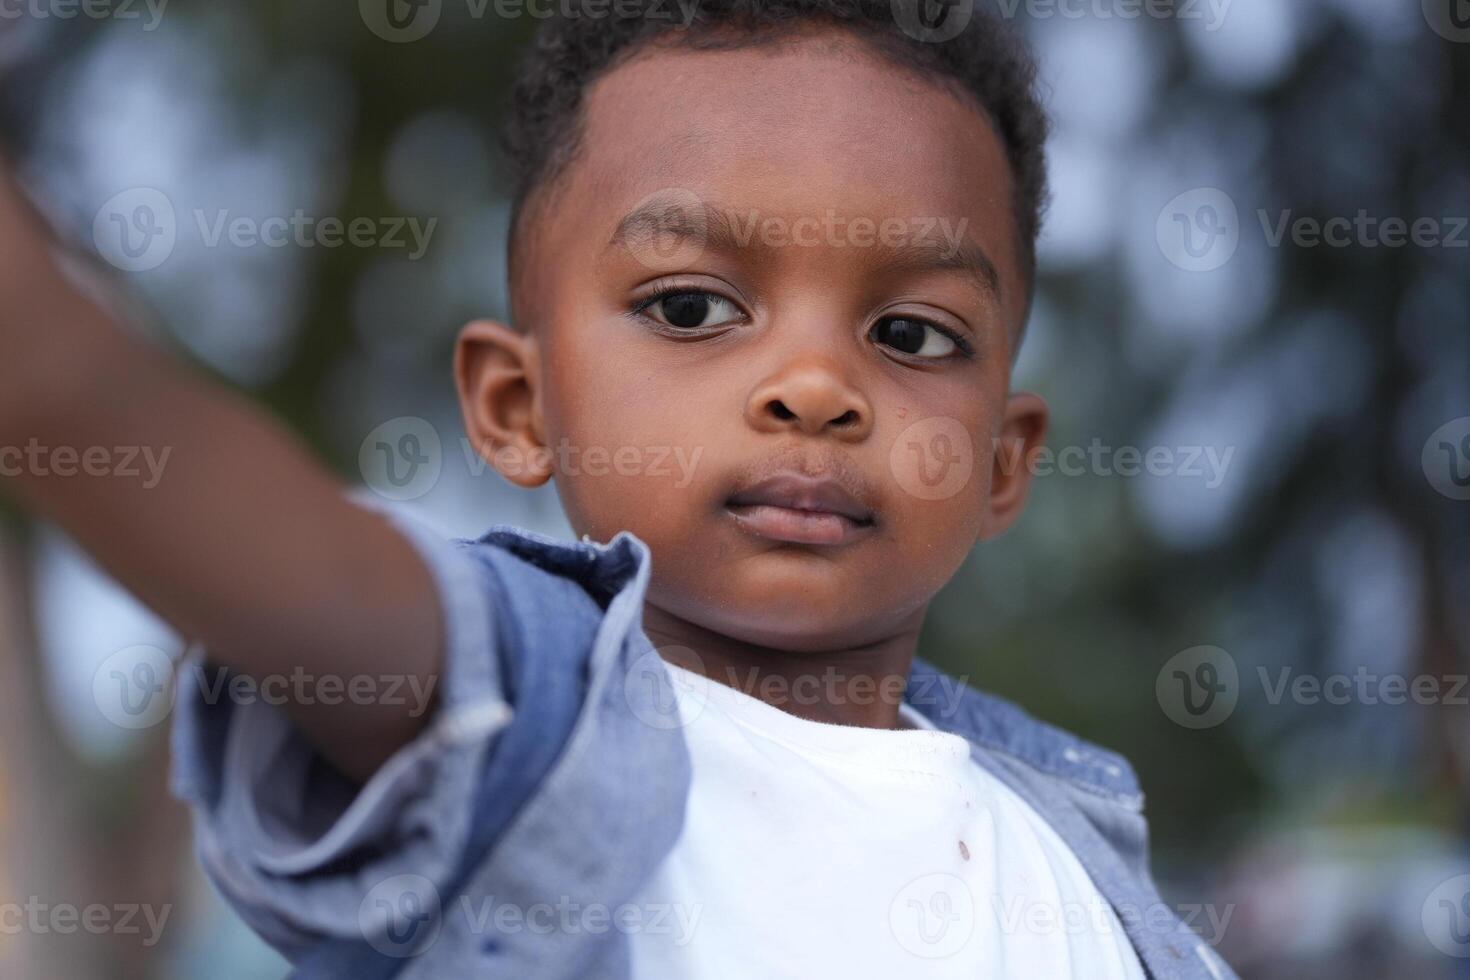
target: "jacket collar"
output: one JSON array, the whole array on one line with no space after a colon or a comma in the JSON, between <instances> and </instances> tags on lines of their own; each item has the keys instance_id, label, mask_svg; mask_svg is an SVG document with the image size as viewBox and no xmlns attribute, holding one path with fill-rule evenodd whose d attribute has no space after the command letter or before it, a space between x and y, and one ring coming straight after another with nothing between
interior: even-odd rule
<instances>
[{"instance_id":1,"label":"jacket collar","mask_svg":"<svg viewBox=\"0 0 1470 980\"><path fill-rule=\"evenodd\" d=\"M917 658L911 669L905 700L939 729L960 735L983 748L1010 756L1031 767L1074 784L1138 811L1144 801L1136 777L1125 759L1033 718L1012 703L973 689ZM508 525L497 525L485 533L479 541L500 546L546 570L578 581L603 607L637 576L650 557L646 544L625 530L604 545L585 539L571 542Z\"/></svg>"},{"instance_id":2,"label":"jacket collar","mask_svg":"<svg viewBox=\"0 0 1470 980\"><path fill-rule=\"evenodd\" d=\"M1038 770L1080 786L1136 811L1142 809L1143 799L1135 774L1125 759L1033 718L1009 701L975 690L916 658L911 671L905 700L938 728L959 735L984 748L1010 756Z\"/></svg>"}]
</instances>

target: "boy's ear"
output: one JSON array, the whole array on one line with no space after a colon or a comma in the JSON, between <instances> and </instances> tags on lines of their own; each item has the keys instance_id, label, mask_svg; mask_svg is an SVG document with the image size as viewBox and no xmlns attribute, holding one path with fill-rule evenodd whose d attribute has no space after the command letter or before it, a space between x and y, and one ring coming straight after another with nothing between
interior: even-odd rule
<instances>
[{"instance_id":1,"label":"boy's ear","mask_svg":"<svg viewBox=\"0 0 1470 980\"><path fill-rule=\"evenodd\" d=\"M476 320L463 327L458 336L454 358L454 371L465 430L477 452L508 480L521 487L532 488L544 484L553 474L552 457L545 445L544 427L537 387L540 380L538 344L533 336L516 332L504 324L489 320Z\"/></svg>"},{"instance_id":2,"label":"boy's ear","mask_svg":"<svg viewBox=\"0 0 1470 980\"><path fill-rule=\"evenodd\" d=\"M1002 533L1014 522L1024 508L1033 475L1032 455L1043 446L1049 419L1049 407L1039 395L1018 392L1008 398L996 443L992 465L991 491L981 526L980 540L992 538Z\"/></svg>"}]
</instances>

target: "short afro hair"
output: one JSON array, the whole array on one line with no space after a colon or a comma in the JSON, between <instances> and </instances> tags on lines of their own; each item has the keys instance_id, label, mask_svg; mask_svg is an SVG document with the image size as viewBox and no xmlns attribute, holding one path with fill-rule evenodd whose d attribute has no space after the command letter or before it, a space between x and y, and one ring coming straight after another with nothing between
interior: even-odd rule
<instances>
[{"instance_id":1,"label":"short afro hair","mask_svg":"<svg viewBox=\"0 0 1470 980\"><path fill-rule=\"evenodd\" d=\"M508 252L514 281L518 231L533 195L554 181L578 151L585 93L597 79L652 43L693 50L733 49L778 42L807 27L827 27L848 32L895 67L917 73L976 102L986 112L1001 141L1014 177L1013 209L1022 268L1029 295L1034 280L1037 238L1048 198L1045 150L1049 121L1037 93L1037 67L1031 52L1019 35L997 17L975 9L954 38L930 29L928 4L937 4L942 15L956 16L949 6L975 0L693 0L689 17L675 0L565 0L559 12L542 23L515 76L504 139L515 182Z\"/></svg>"}]
</instances>

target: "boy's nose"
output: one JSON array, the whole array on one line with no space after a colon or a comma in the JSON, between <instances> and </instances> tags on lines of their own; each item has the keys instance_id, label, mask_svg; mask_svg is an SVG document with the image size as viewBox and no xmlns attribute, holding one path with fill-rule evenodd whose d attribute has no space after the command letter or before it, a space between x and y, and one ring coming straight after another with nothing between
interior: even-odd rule
<instances>
[{"instance_id":1,"label":"boy's nose","mask_svg":"<svg viewBox=\"0 0 1470 980\"><path fill-rule=\"evenodd\" d=\"M870 435L872 424L872 409L863 395L847 383L833 367L820 361L808 360L790 365L756 386L746 404L746 419L753 427L764 432L798 430L810 435L829 434L850 442L860 441Z\"/></svg>"}]
</instances>

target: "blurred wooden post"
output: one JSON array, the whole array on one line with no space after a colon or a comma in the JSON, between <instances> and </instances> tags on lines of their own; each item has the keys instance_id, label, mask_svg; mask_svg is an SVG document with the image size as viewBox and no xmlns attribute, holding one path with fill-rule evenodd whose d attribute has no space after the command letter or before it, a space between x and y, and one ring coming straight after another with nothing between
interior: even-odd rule
<instances>
[{"instance_id":1,"label":"blurred wooden post","mask_svg":"<svg viewBox=\"0 0 1470 980\"><path fill-rule=\"evenodd\" d=\"M32 609L28 551L14 531L0 523L0 905L91 906L170 906L187 837L186 814L167 794L167 725L152 731L140 757L123 765L98 768L77 757L56 724L46 693ZM19 980L73 978L132 980L161 975L161 957L177 943L186 915L171 907L161 943L149 949L142 944L148 933L147 917L138 913L132 924L139 931L91 933L76 920L74 931L33 930L12 911L0 924L11 930L21 921L18 935L0 934L0 976ZM120 922L116 912L107 921Z\"/></svg>"}]
</instances>

